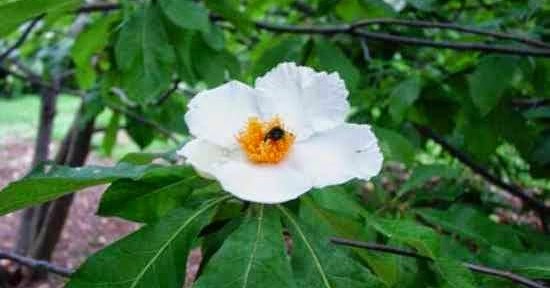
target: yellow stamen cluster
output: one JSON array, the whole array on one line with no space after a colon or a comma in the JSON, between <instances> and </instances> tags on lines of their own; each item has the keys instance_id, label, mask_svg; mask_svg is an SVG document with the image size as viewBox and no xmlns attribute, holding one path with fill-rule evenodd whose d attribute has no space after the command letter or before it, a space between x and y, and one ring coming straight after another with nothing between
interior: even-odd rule
<instances>
[{"instance_id":1,"label":"yellow stamen cluster","mask_svg":"<svg viewBox=\"0 0 550 288\"><path fill-rule=\"evenodd\" d=\"M284 126L280 118L276 117L267 122L263 122L256 117L251 117L248 121L243 131L238 134L237 139L241 147L245 152L249 160L255 163L271 164L275 164L283 160L288 153L295 139L294 135L284 129ZM280 139L275 140L267 138L266 137L270 130L277 127L283 129L284 133Z\"/></svg>"}]
</instances>

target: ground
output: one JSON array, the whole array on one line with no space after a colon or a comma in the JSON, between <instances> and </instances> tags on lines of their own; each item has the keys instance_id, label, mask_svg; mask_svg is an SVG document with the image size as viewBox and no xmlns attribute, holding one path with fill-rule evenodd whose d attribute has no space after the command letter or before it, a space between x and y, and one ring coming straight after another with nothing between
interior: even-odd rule
<instances>
[{"instance_id":1,"label":"ground","mask_svg":"<svg viewBox=\"0 0 550 288\"><path fill-rule=\"evenodd\" d=\"M53 256L53 262L61 267L76 268L90 255L96 251L137 229L139 225L116 218L103 218L95 215L99 199L105 187L99 186L77 193L60 241L57 246ZM36 97L29 96L13 101L0 100L1 111L0 116L0 184L0 190L10 182L20 178L28 171L32 158L34 142L32 138L36 130L37 120L37 113L28 113L28 111L38 111L38 102ZM72 121L72 116L78 105L77 99L67 96L63 96L57 106L57 115L54 132L54 143L58 143ZM13 249L21 211L0 217L0 249L5 252ZM130 145L127 138L122 135L122 145L117 146L117 150L112 158L103 157L100 152L94 150L88 160L88 164L110 165L122 154L136 149L135 145ZM62 287L63 279L51 275L48 280L31 286L24 286L30 288L47 288ZM187 277L189 282L197 270L200 259L200 251L194 250L191 255ZM107 123L109 115L102 115L99 120L100 125ZM96 137L94 141L96 148L101 139ZM53 144L51 149L53 154L57 144Z\"/></svg>"}]
</instances>

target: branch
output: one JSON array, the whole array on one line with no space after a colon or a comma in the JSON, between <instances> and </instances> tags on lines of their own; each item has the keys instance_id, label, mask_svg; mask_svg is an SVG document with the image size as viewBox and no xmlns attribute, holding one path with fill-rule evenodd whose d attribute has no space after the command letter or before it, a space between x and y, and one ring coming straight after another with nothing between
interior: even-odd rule
<instances>
[{"instance_id":1,"label":"branch","mask_svg":"<svg viewBox=\"0 0 550 288\"><path fill-rule=\"evenodd\" d=\"M83 13L102 12L108 12L113 10L117 10L121 8L121 5L117 3L103 3L101 4L91 4L82 6L75 11L77 13Z\"/></svg>"},{"instance_id":2,"label":"branch","mask_svg":"<svg viewBox=\"0 0 550 288\"><path fill-rule=\"evenodd\" d=\"M31 23L29 24L21 35L14 44L3 53L0 56L0 63L2 63L9 55L23 44L29 35L38 23L44 16L46 14L42 14L33 19Z\"/></svg>"},{"instance_id":3,"label":"branch","mask_svg":"<svg viewBox=\"0 0 550 288\"><path fill-rule=\"evenodd\" d=\"M398 248L375 243L371 243L341 238L333 237L329 239L334 244L352 247L368 249L369 250L383 252L420 259L428 261L433 261L433 259L427 256L422 255L415 252ZM542 284L517 274L507 271L500 270L480 265L464 262L462 262L462 265L474 272L490 275L510 280L515 283L531 288L549 288Z\"/></svg>"},{"instance_id":4,"label":"branch","mask_svg":"<svg viewBox=\"0 0 550 288\"><path fill-rule=\"evenodd\" d=\"M349 25L345 25L324 26L320 27L314 26L299 26L283 25L261 22L255 22L257 28L273 32L282 33L305 34L333 35L338 34L345 34L364 39L375 40L399 44L439 48L444 48L461 51L470 51L487 52L526 56L550 57L550 49L539 49L515 47L500 45L492 45L468 42L455 42L429 40L415 37L401 36L383 33L360 30L361 26L355 26L363 23L357 23Z\"/></svg>"},{"instance_id":5,"label":"branch","mask_svg":"<svg viewBox=\"0 0 550 288\"><path fill-rule=\"evenodd\" d=\"M506 183L470 158L470 157L460 150L454 147L441 136L428 127L416 124L414 124L415 128L419 131L420 134L427 138L429 138L443 147L447 152L467 166L474 172L482 176L485 180L519 198L525 202L529 206L539 213L543 222L543 228L546 229L545 220L544 216L550 214L550 207L546 206L543 201L537 199L524 191L520 187L515 184Z\"/></svg>"},{"instance_id":6,"label":"branch","mask_svg":"<svg viewBox=\"0 0 550 288\"><path fill-rule=\"evenodd\" d=\"M56 274L65 277L70 277L73 272L72 270L65 268L59 267L49 262L41 260L38 260L27 257L13 253L7 252L0 252L0 259L8 259L15 262L28 267L32 269L40 271L44 271Z\"/></svg>"},{"instance_id":7,"label":"branch","mask_svg":"<svg viewBox=\"0 0 550 288\"><path fill-rule=\"evenodd\" d=\"M529 98L525 99L517 98L519 99L512 99L512 104L517 107L520 108L525 109L529 109L541 107L546 106L550 106L550 98L530 99Z\"/></svg>"},{"instance_id":8,"label":"branch","mask_svg":"<svg viewBox=\"0 0 550 288\"><path fill-rule=\"evenodd\" d=\"M158 99L158 100L153 103L154 106L162 105L172 94L178 90L178 86L181 80L177 79L173 81L172 86L169 90L165 91Z\"/></svg>"},{"instance_id":9,"label":"branch","mask_svg":"<svg viewBox=\"0 0 550 288\"><path fill-rule=\"evenodd\" d=\"M372 19L356 22L353 26L357 28L375 25L392 25L413 27L422 28L434 28L458 31L461 32L472 34L487 36L499 39L511 40L535 47L541 48L550 49L550 44L534 39L512 34L492 31L471 27L464 26L452 23L446 23L416 20L388 19Z\"/></svg>"},{"instance_id":10,"label":"branch","mask_svg":"<svg viewBox=\"0 0 550 288\"><path fill-rule=\"evenodd\" d=\"M163 127L157 123L145 118L138 114L120 107L118 107L114 105L108 105L108 107L125 115L143 124L147 125L156 130L167 137L175 143L179 145L181 141L180 141L174 136L173 135L172 131L169 130Z\"/></svg>"}]
</instances>

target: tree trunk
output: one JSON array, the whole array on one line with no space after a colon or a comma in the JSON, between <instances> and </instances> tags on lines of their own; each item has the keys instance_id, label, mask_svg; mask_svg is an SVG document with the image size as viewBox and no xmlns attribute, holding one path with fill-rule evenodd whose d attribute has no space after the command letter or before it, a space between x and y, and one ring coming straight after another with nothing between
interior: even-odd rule
<instances>
[{"instance_id":1,"label":"tree trunk","mask_svg":"<svg viewBox=\"0 0 550 288\"><path fill-rule=\"evenodd\" d=\"M30 251L29 256L36 259L46 260L50 260L56 244L60 238L63 227L65 223L71 205L73 200L73 194L69 194L49 203L47 211L39 232L36 237ZM61 148L56 161L59 164L67 165L73 167L77 167L82 166L85 162L90 150L91 139L93 134L94 123L93 119L85 123L84 127L79 127L76 120L71 130L71 139L68 146Z\"/></svg>"},{"instance_id":2,"label":"tree trunk","mask_svg":"<svg viewBox=\"0 0 550 288\"><path fill-rule=\"evenodd\" d=\"M56 245L59 240L73 199L73 195L67 195L58 199L33 208L30 212L25 211L22 225L20 229L20 239L26 237L25 249L20 253L36 259L49 261L50 260ZM74 167L82 166L85 162L90 150L92 134L93 136L95 118L91 118L82 124L82 115L84 115L84 102L78 112L69 131L62 142L55 159L56 164ZM43 278L47 274L34 271L29 271L34 279L38 279ZM24 246L20 244L17 246Z\"/></svg>"},{"instance_id":3,"label":"tree trunk","mask_svg":"<svg viewBox=\"0 0 550 288\"><path fill-rule=\"evenodd\" d=\"M41 106L39 122L39 127L35 144L32 166L33 167L49 159L49 150L53 128L53 122L55 117L57 98L59 91L59 81L54 81L52 88L44 88L41 92ZM40 227L40 223L36 223L41 217L41 206L36 207L30 207L23 212L21 223L19 227L17 244L16 245L15 251L20 254L28 254L30 246L34 238L36 227Z\"/></svg>"}]
</instances>

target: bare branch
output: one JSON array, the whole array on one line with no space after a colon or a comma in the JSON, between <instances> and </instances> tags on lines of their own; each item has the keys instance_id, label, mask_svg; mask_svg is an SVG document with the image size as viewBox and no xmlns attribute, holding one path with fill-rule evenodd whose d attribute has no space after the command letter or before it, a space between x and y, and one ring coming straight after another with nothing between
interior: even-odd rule
<instances>
[{"instance_id":1,"label":"bare branch","mask_svg":"<svg viewBox=\"0 0 550 288\"><path fill-rule=\"evenodd\" d=\"M74 12L79 13L83 13L102 12L108 12L113 10L117 10L121 8L121 5L117 3L104 3L100 4L93 4L85 5L79 8Z\"/></svg>"},{"instance_id":2,"label":"bare branch","mask_svg":"<svg viewBox=\"0 0 550 288\"><path fill-rule=\"evenodd\" d=\"M342 238L334 237L329 239L333 244L359 248L388 253L420 259L428 261L433 261L433 259L427 256L422 255L415 252L398 248L375 243L364 242ZM517 274L507 271L500 270L480 265L464 262L462 262L462 265L474 272L498 277L507 279L515 283L531 288L549 288L542 284Z\"/></svg>"},{"instance_id":3,"label":"bare branch","mask_svg":"<svg viewBox=\"0 0 550 288\"><path fill-rule=\"evenodd\" d=\"M382 41L399 44L439 48L444 48L461 51L470 51L487 52L526 56L550 57L550 49L541 49L525 48L501 45L492 45L468 42L459 42L437 41L419 38L415 37L401 36L389 34L362 30L355 26L357 24L345 25L323 26L319 27L315 26L299 26L283 25L260 22L255 23L257 28L273 32L282 33L305 34L336 35L334 34L347 34L359 38Z\"/></svg>"},{"instance_id":4,"label":"bare branch","mask_svg":"<svg viewBox=\"0 0 550 288\"><path fill-rule=\"evenodd\" d=\"M386 18L388 19L373 19L356 22L353 26L356 28L364 27L374 25L393 25L413 27L424 28L433 28L451 30L472 34L487 36L499 39L511 40L535 47L541 48L550 49L550 44L538 40L525 37L501 32L490 31L473 27L464 26L452 23L444 23L427 21L417 20L412 20L392 19Z\"/></svg>"},{"instance_id":5,"label":"bare branch","mask_svg":"<svg viewBox=\"0 0 550 288\"><path fill-rule=\"evenodd\" d=\"M41 15L33 19L31 22L25 29L21 35L14 44L3 53L0 56L0 63L1 63L14 51L22 45L35 27L42 18L43 18L44 14Z\"/></svg>"},{"instance_id":6,"label":"bare branch","mask_svg":"<svg viewBox=\"0 0 550 288\"><path fill-rule=\"evenodd\" d=\"M0 259L7 259L28 267L32 269L40 271L44 271L56 274L60 276L66 277L70 277L73 272L72 270L65 268L59 267L49 262L41 260L37 260L17 254L8 252L4 252L0 251Z\"/></svg>"},{"instance_id":7,"label":"bare branch","mask_svg":"<svg viewBox=\"0 0 550 288\"><path fill-rule=\"evenodd\" d=\"M178 90L178 88L180 81L181 80L177 79L173 81L172 86L169 90L165 91L158 99L158 100L153 103L154 106L162 105L165 101L169 99L172 94Z\"/></svg>"},{"instance_id":8,"label":"bare branch","mask_svg":"<svg viewBox=\"0 0 550 288\"><path fill-rule=\"evenodd\" d=\"M180 145L181 141L176 138L173 134L173 132L163 127L159 124L148 119L132 111L113 105L108 105L108 107L125 115L143 124L147 125L156 130L167 137L175 143Z\"/></svg>"}]
</instances>

